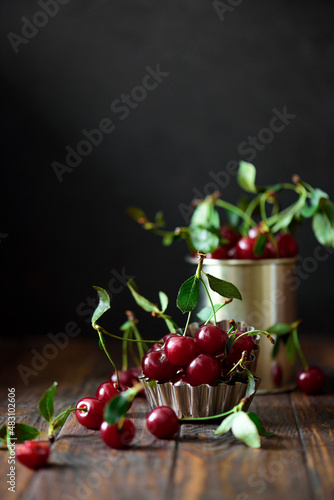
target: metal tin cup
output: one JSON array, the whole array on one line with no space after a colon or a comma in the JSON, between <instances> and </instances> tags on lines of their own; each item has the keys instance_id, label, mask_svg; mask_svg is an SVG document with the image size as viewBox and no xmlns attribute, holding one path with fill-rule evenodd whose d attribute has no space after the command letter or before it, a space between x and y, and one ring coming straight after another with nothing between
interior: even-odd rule
<instances>
[{"instance_id":1,"label":"metal tin cup","mask_svg":"<svg viewBox=\"0 0 334 500\"><path fill-rule=\"evenodd\" d=\"M217 277L231 282L236 285L242 294L243 300L234 300L219 311L217 315L218 320L225 318L241 320L248 324L254 325L256 329L265 330L277 322L291 323L297 319L295 278L294 278L296 258L287 258L283 259L235 260L203 259L203 271ZM284 346L282 342L277 356L273 361L272 354L273 346L263 335L260 342L261 348L261 355L258 363L257 374L261 379L261 389L257 392L261 393L282 392L294 389L296 385L296 367L290 363L286 356ZM205 291L201 289L198 310L210 304ZM222 303L222 296L210 291L211 296L214 304ZM185 258L189 263L197 265L197 258Z\"/></svg>"}]
</instances>

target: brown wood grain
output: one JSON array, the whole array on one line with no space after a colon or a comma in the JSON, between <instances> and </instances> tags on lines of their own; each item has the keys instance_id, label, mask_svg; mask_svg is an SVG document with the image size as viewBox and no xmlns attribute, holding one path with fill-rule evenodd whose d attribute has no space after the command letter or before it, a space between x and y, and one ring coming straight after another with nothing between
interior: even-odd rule
<instances>
[{"instance_id":1,"label":"brown wood grain","mask_svg":"<svg viewBox=\"0 0 334 500\"><path fill-rule=\"evenodd\" d=\"M271 438L261 438L262 449L253 450L240 443L229 433L223 436L214 436L215 424L183 424L179 438L171 440L159 440L150 435L146 429L145 419L149 409L145 399L137 398L128 415L135 420L137 431L135 441L129 449L116 451L109 448L100 439L98 431L87 430L78 424L75 415L71 414L53 446L50 462L46 468L33 472L17 463L16 494L8 492L5 477L8 471L7 453L4 449L0 454L1 481L0 499L39 500L139 499L152 500L204 499L209 500L284 500L292 497L296 500L320 500L334 497L333 477L334 445L334 399L332 387L327 384L324 394L317 396L307 396L296 391L290 394L256 396L250 409L257 413L265 427L276 434ZM34 378L25 386L16 369L17 363L28 363L31 357L26 347L12 344L16 354L7 351L7 358L15 361L14 365L4 362L2 375L1 423L5 422L7 402L7 386L17 387L17 419L44 430L46 426L36 411L38 400L45 389L56 379L59 383L55 398L55 410L60 411L85 396L94 396L97 386L108 377L111 371L108 362L95 343L74 340ZM324 357L327 375L333 375L330 363L334 350L328 348ZM32 345L43 347L43 338Z\"/></svg>"}]
</instances>

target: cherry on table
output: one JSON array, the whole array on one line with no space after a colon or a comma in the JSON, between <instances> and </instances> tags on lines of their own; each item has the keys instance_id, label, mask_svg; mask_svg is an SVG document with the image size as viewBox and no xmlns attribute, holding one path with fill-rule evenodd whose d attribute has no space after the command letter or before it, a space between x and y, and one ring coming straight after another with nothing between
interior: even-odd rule
<instances>
[{"instance_id":1,"label":"cherry on table","mask_svg":"<svg viewBox=\"0 0 334 500\"><path fill-rule=\"evenodd\" d=\"M129 370L118 370L119 382L122 385L128 388L133 386L136 381L136 378L133 373ZM111 382L117 382L117 379L115 371L111 376Z\"/></svg>"},{"instance_id":2,"label":"cherry on table","mask_svg":"<svg viewBox=\"0 0 334 500\"><path fill-rule=\"evenodd\" d=\"M91 397L87 397L82 399L77 403L76 408L80 408L75 411L76 417L79 423L85 427L94 430L99 429L103 420L103 415L105 404L106 403L97 398Z\"/></svg>"},{"instance_id":3,"label":"cherry on table","mask_svg":"<svg viewBox=\"0 0 334 500\"><path fill-rule=\"evenodd\" d=\"M307 394L315 394L321 391L324 386L325 382L325 376L323 372L320 368L315 366L312 366L299 372L297 376L297 385L301 391Z\"/></svg>"},{"instance_id":4,"label":"cherry on table","mask_svg":"<svg viewBox=\"0 0 334 500\"><path fill-rule=\"evenodd\" d=\"M177 372L179 368L168 361L164 349L160 349L162 350L149 352L143 357L142 362L142 367L144 375L151 380L156 380L160 383L165 383L172 379Z\"/></svg>"},{"instance_id":5,"label":"cherry on table","mask_svg":"<svg viewBox=\"0 0 334 500\"><path fill-rule=\"evenodd\" d=\"M189 382L192 386L198 386L204 384L213 385L215 381L219 379L221 375L222 369L221 363L213 356L208 354L200 354L189 364L186 371Z\"/></svg>"},{"instance_id":6,"label":"cherry on table","mask_svg":"<svg viewBox=\"0 0 334 500\"><path fill-rule=\"evenodd\" d=\"M16 445L16 456L19 462L29 468L34 469L40 468L46 464L48 460L50 452L50 448L49 444L45 442L31 441L23 441L25 442Z\"/></svg>"},{"instance_id":7,"label":"cherry on table","mask_svg":"<svg viewBox=\"0 0 334 500\"><path fill-rule=\"evenodd\" d=\"M165 350L166 356L169 362L176 366L185 366L189 364L200 352L196 341L191 337L178 335L170 336L165 345Z\"/></svg>"},{"instance_id":8,"label":"cherry on table","mask_svg":"<svg viewBox=\"0 0 334 500\"><path fill-rule=\"evenodd\" d=\"M113 425L109 425L107 421L103 421L100 428L100 434L102 439L109 447L117 449L126 448L133 440L135 436L136 430L134 423L129 419L125 418L122 424L121 428L119 428L119 422Z\"/></svg>"},{"instance_id":9,"label":"cherry on table","mask_svg":"<svg viewBox=\"0 0 334 500\"><path fill-rule=\"evenodd\" d=\"M225 347L228 340L228 336L226 332L222 329L217 326L212 325L208 324L203 326L199 328L196 335L196 339L197 345L201 353L214 355L215 356L220 354L224 352Z\"/></svg>"},{"instance_id":10,"label":"cherry on table","mask_svg":"<svg viewBox=\"0 0 334 500\"><path fill-rule=\"evenodd\" d=\"M159 406L161 407L154 408L149 414L147 418L147 428L150 433L156 437L160 439L166 439L174 437L179 431L180 427L179 419L173 409L167 406Z\"/></svg>"},{"instance_id":11,"label":"cherry on table","mask_svg":"<svg viewBox=\"0 0 334 500\"><path fill-rule=\"evenodd\" d=\"M108 382L103 382L98 388L96 392L96 398L106 403L111 400L114 396L118 395L122 392L128 389L129 388L121 384L119 387L116 382L112 382L106 381Z\"/></svg>"}]
</instances>

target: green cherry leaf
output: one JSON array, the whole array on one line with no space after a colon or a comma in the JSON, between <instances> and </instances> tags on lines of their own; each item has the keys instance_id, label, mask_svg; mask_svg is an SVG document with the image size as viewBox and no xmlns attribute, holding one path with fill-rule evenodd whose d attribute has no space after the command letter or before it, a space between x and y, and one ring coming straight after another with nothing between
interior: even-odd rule
<instances>
[{"instance_id":1,"label":"green cherry leaf","mask_svg":"<svg viewBox=\"0 0 334 500\"><path fill-rule=\"evenodd\" d=\"M106 406L104 412L104 420L108 422L109 425L115 425L127 412L130 404L134 398L138 391L135 389L131 388L122 392L118 395L112 398L112 399Z\"/></svg>"},{"instance_id":2,"label":"green cherry leaf","mask_svg":"<svg viewBox=\"0 0 334 500\"><path fill-rule=\"evenodd\" d=\"M177 299L177 307L184 313L192 311L197 305L199 297L200 283L199 278L195 275L185 281L181 286L178 292Z\"/></svg>"},{"instance_id":3,"label":"green cherry leaf","mask_svg":"<svg viewBox=\"0 0 334 500\"><path fill-rule=\"evenodd\" d=\"M161 306L161 311L163 314L166 310L167 309L169 300L167 295L162 291L159 291L159 298Z\"/></svg>"},{"instance_id":4,"label":"green cherry leaf","mask_svg":"<svg viewBox=\"0 0 334 500\"><path fill-rule=\"evenodd\" d=\"M39 436L41 433L39 430L27 424L21 423L16 423L15 426L15 437L18 443L19 442L23 442L26 440L32 440Z\"/></svg>"},{"instance_id":5,"label":"green cherry leaf","mask_svg":"<svg viewBox=\"0 0 334 500\"><path fill-rule=\"evenodd\" d=\"M233 422L237 416L239 414L237 413L233 413L224 418L224 419L214 433L217 434L224 434L228 432L232 427Z\"/></svg>"},{"instance_id":6,"label":"green cherry leaf","mask_svg":"<svg viewBox=\"0 0 334 500\"><path fill-rule=\"evenodd\" d=\"M0 447L2 447L6 445L7 441L7 429L6 425L3 425L0 429Z\"/></svg>"},{"instance_id":7,"label":"green cherry leaf","mask_svg":"<svg viewBox=\"0 0 334 500\"><path fill-rule=\"evenodd\" d=\"M206 274L210 288L214 291L218 293L220 295L226 298L233 298L237 299L242 300L242 297L237 287L233 284L227 281L220 279L209 274Z\"/></svg>"},{"instance_id":8,"label":"green cherry leaf","mask_svg":"<svg viewBox=\"0 0 334 500\"><path fill-rule=\"evenodd\" d=\"M286 349L286 355L291 364L292 364L295 362L296 356L296 349L294 340L293 335L293 333L290 333L290 334L287 341L285 349Z\"/></svg>"},{"instance_id":9,"label":"green cherry leaf","mask_svg":"<svg viewBox=\"0 0 334 500\"><path fill-rule=\"evenodd\" d=\"M266 431L261 422L256 414L251 412L247 412L248 417L251 419L256 426L260 436L269 437L275 436L274 435L274 433Z\"/></svg>"},{"instance_id":10,"label":"green cherry leaf","mask_svg":"<svg viewBox=\"0 0 334 500\"><path fill-rule=\"evenodd\" d=\"M192 247L205 253L213 252L220 244L220 219L218 211L215 209L214 202L210 196L198 205L194 211L190 221L189 232Z\"/></svg>"},{"instance_id":11,"label":"green cherry leaf","mask_svg":"<svg viewBox=\"0 0 334 500\"><path fill-rule=\"evenodd\" d=\"M334 204L329 200L325 200L321 205L317 213L313 216L312 223L313 230L316 237L319 242L323 245L334 248Z\"/></svg>"},{"instance_id":12,"label":"green cherry leaf","mask_svg":"<svg viewBox=\"0 0 334 500\"><path fill-rule=\"evenodd\" d=\"M280 336L278 336L273 347L272 352L272 359L275 359L277 357L279 350L280 344L282 340L282 337Z\"/></svg>"},{"instance_id":13,"label":"green cherry leaf","mask_svg":"<svg viewBox=\"0 0 334 500\"><path fill-rule=\"evenodd\" d=\"M239 166L237 178L238 183L241 188L248 192L255 193L257 192L257 188L255 184L256 174L256 169L254 165L250 163L244 161L240 161Z\"/></svg>"},{"instance_id":14,"label":"green cherry leaf","mask_svg":"<svg viewBox=\"0 0 334 500\"><path fill-rule=\"evenodd\" d=\"M211 230L210 229L198 227L199 228L190 228L189 232L190 234L191 246L195 249L200 251L204 253L211 253L220 246L220 236Z\"/></svg>"},{"instance_id":15,"label":"green cherry leaf","mask_svg":"<svg viewBox=\"0 0 334 500\"><path fill-rule=\"evenodd\" d=\"M253 395L255 392L256 386L254 377L250 371L246 367L245 369L245 373L246 371L248 381L246 390L245 397L249 397Z\"/></svg>"},{"instance_id":16,"label":"green cherry leaf","mask_svg":"<svg viewBox=\"0 0 334 500\"><path fill-rule=\"evenodd\" d=\"M310 195L310 198L308 198L309 203L310 202L309 206L306 202L305 204L301 211L301 215L306 218L309 218L313 216L317 211L321 203L321 200L324 200L329 198L328 194L323 191L320 189L316 188Z\"/></svg>"},{"instance_id":17,"label":"green cherry leaf","mask_svg":"<svg viewBox=\"0 0 334 500\"><path fill-rule=\"evenodd\" d=\"M70 413L71 409L71 406L69 406L69 407L54 418L52 422L53 427L54 431L61 427L65 424L67 418Z\"/></svg>"},{"instance_id":18,"label":"green cherry leaf","mask_svg":"<svg viewBox=\"0 0 334 500\"><path fill-rule=\"evenodd\" d=\"M108 292L102 288L97 286L93 286L93 288L97 291L99 298L99 303L93 314L91 321L92 325L94 326L94 325L98 320L106 311L110 309L110 298Z\"/></svg>"},{"instance_id":19,"label":"green cherry leaf","mask_svg":"<svg viewBox=\"0 0 334 500\"><path fill-rule=\"evenodd\" d=\"M261 446L260 438L258 430L255 424L249 416L244 412L240 410L235 418L232 423L232 432L236 438L240 440L250 447L253 448L260 448Z\"/></svg>"},{"instance_id":20,"label":"green cherry leaf","mask_svg":"<svg viewBox=\"0 0 334 500\"><path fill-rule=\"evenodd\" d=\"M271 327L266 330L269 333L274 334L278 336L286 335L286 334L290 333L291 328L290 324L284 323L276 323L276 324L271 326Z\"/></svg>"},{"instance_id":21,"label":"green cherry leaf","mask_svg":"<svg viewBox=\"0 0 334 500\"><path fill-rule=\"evenodd\" d=\"M134 299L139 306L143 309L148 312L159 312L159 308L153 303L138 293L136 285L133 280L128 280L127 285Z\"/></svg>"},{"instance_id":22,"label":"green cherry leaf","mask_svg":"<svg viewBox=\"0 0 334 500\"><path fill-rule=\"evenodd\" d=\"M256 257L260 257L263 255L267 241L267 238L265 234L261 234L257 239L254 249L254 254Z\"/></svg>"},{"instance_id":23,"label":"green cherry leaf","mask_svg":"<svg viewBox=\"0 0 334 500\"><path fill-rule=\"evenodd\" d=\"M54 395L56 391L57 387L57 382L54 382L50 387L50 388L45 391L41 398L39 402L39 411L40 413L46 421L50 423L53 417L54 413Z\"/></svg>"}]
</instances>

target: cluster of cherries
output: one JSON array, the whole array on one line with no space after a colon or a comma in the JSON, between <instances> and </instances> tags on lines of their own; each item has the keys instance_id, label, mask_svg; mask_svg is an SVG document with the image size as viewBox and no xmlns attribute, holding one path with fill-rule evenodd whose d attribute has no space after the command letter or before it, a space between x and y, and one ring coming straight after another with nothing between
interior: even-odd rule
<instances>
[{"instance_id":1,"label":"cluster of cherries","mask_svg":"<svg viewBox=\"0 0 334 500\"><path fill-rule=\"evenodd\" d=\"M230 334L218 326L209 324L200 327L197 332L195 338L176 334L168 334L158 343L154 344L148 353L143 358L142 363L143 375L152 380L156 380L160 383L171 382L175 385L188 384L195 387L204 384L212 385L219 380L226 380L230 371L235 367L242 357L245 350L248 357L254 348L253 338L242 331L235 331ZM232 334L235 339L226 354L226 345Z\"/></svg>"},{"instance_id":2,"label":"cluster of cherries","mask_svg":"<svg viewBox=\"0 0 334 500\"><path fill-rule=\"evenodd\" d=\"M111 380L104 382L97 388L95 397L86 397L82 399L77 403L75 412L77 420L80 424L89 429L96 430L100 430L100 434L102 439L109 447L118 449L126 447L133 441L136 433L136 428L132 420L126 417L122 418L115 425L110 425L104 418L105 407L112 399L136 384L141 373L140 368L132 367L128 370L118 371L118 383L116 373L111 374ZM166 406L162 406L152 410L147 417L147 428L150 433L159 438L172 438L179 430L180 424L174 410ZM127 410L129 410L132 403L129 403Z\"/></svg>"},{"instance_id":3,"label":"cluster of cherries","mask_svg":"<svg viewBox=\"0 0 334 500\"><path fill-rule=\"evenodd\" d=\"M227 241L211 253L207 253L207 258L220 259L250 259L250 260L294 257L298 255L298 243L289 233L280 233L275 236L275 245L266 232L266 242L262 256L255 255L255 247L257 242L263 231L260 226L253 227L248 231L248 235L243 237L237 229L224 224L221 228L221 235L223 239Z\"/></svg>"}]
</instances>

